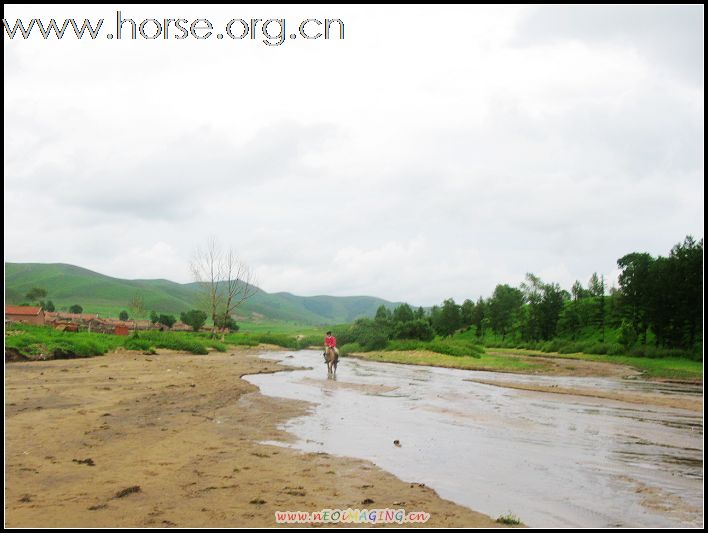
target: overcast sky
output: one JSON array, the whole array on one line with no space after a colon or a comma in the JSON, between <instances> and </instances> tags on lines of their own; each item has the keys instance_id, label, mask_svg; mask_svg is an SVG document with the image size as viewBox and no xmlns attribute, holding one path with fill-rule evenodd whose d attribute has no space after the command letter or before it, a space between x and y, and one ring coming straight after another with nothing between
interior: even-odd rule
<instances>
[{"instance_id":1,"label":"overcast sky","mask_svg":"<svg viewBox=\"0 0 708 533\"><path fill-rule=\"evenodd\" d=\"M255 40L108 40L51 39L4 39L4 90L5 260L13 262L65 262L121 278L164 278L186 283L190 254L212 234L254 268L261 288L299 294L372 295L424 305L489 295L497 283L519 284L528 271L568 288L576 278L586 282L594 270L613 278L618 257L635 250L664 255L687 234L703 237L703 7L478 7L176 6L5 6L5 18L102 18L113 28L117 8L129 19L208 18L218 30L233 18L285 18L288 35L306 18L339 18L345 22L345 40L286 40L282 46L264 46L260 33Z\"/></svg>"}]
</instances>

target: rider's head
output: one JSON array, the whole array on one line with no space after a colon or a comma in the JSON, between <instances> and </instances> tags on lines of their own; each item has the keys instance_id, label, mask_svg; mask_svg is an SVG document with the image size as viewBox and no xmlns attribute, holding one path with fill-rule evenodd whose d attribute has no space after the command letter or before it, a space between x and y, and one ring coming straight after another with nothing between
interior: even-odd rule
<instances>
[{"instance_id":1,"label":"rider's head","mask_svg":"<svg viewBox=\"0 0 708 533\"><path fill-rule=\"evenodd\" d=\"M326 335L331 336L332 334L332 332L331 331L327 331L326 334Z\"/></svg>"}]
</instances>

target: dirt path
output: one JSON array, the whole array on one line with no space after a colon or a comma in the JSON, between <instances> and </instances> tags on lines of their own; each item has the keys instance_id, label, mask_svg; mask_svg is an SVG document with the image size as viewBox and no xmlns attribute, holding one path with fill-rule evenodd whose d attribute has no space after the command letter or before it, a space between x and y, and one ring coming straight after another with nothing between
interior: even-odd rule
<instances>
[{"instance_id":1,"label":"dirt path","mask_svg":"<svg viewBox=\"0 0 708 533\"><path fill-rule=\"evenodd\" d=\"M283 367L257 358L254 351L198 356L163 352L152 357L127 351L90 359L8 363L5 368L6 526L13 527L109 527L185 527L274 526L275 510L314 511L329 508L402 508L432 513L427 527L497 526L491 518L439 498L430 488L402 481L367 462L321 454L307 454L258 442L269 440L287 440L289 435L277 429L278 424L306 412L307 404L266 398L240 376L247 374L278 371Z\"/></svg>"}]
</instances>

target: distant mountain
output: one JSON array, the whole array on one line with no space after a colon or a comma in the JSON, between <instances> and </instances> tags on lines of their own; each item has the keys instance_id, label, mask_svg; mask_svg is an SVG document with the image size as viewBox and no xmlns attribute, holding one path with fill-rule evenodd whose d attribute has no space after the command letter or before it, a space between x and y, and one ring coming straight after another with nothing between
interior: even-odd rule
<instances>
[{"instance_id":1,"label":"distant mountain","mask_svg":"<svg viewBox=\"0 0 708 533\"><path fill-rule=\"evenodd\" d=\"M47 299L51 300L58 310L74 304L80 304L86 312L94 312L109 316L117 316L121 309L128 310L129 303L136 293L141 294L147 311L178 314L196 307L201 296L195 283L182 284L163 279L147 280L128 280L110 277L76 266L66 264L20 263L5 263L5 296L7 304L19 304L26 301L25 295L33 286L48 290ZM372 316L381 304L391 308L398 304L374 297L366 296L337 297L333 296L299 296L286 292L270 293L257 289L256 294L237 310L240 320L253 321L284 321L302 324L321 325L349 322L359 317Z\"/></svg>"}]
</instances>

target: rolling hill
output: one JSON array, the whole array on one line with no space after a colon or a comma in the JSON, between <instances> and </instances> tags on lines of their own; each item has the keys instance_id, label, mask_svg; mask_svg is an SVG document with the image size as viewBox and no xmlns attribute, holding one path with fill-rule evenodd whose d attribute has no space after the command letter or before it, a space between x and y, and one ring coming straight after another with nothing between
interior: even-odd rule
<instances>
[{"instance_id":1,"label":"rolling hill","mask_svg":"<svg viewBox=\"0 0 708 533\"><path fill-rule=\"evenodd\" d=\"M52 300L58 310L64 309L74 304L80 304L86 312L94 312L109 316L117 316L120 310L127 309L130 301L136 293L141 295L148 311L154 310L160 313L178 313L197 307L200 296L198 286L194 283L182 284L163 279L147 280L128 280L115 278L73 265L54 263L5 263L5 296L7 304L19 304L26 301L25 295L32 287L41 287L48 291L48 299ZM313 325L324 325L348 322L363 316L373 316L380 304L391 308L398 304L374 297L364 296L337 297L333 296L299 296L286 292L268 293L259 289L238 311L239 319L247 321L279 321Z\"/></svg>"}]
</instances>

